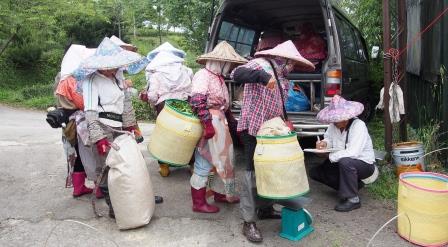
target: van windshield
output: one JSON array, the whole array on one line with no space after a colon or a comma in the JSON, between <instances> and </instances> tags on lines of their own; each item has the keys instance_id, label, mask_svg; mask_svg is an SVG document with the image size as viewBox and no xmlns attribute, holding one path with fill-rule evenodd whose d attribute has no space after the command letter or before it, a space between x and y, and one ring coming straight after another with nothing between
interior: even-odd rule
<instances>
[{"instance_id":1,"label":"van windshield","mask_svg":"<svg viewBox=\"0 0 448 247\"><path fill-rule=\"evenodd\" d=\"M218 38L219 42L225 40L235 48L235 49L241 56L246 57L250 56L252 49L256 32L253 30L240 26L234 24L223 20L220 30Z\"/></svg>"}]
</instances>

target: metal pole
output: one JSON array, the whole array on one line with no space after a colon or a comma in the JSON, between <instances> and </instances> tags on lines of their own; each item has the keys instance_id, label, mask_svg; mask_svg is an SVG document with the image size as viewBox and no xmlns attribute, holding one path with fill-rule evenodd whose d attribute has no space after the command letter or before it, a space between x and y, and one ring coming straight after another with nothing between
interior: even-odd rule
<instances>
[{"instance_id":1,"label":"metal pole","mask_svg":"<svg viewBox=\"0 0 448 247\"><path fill-rule=\"evenodd\" d=\"M391 121L389 113L389 102L390 98L389 91L392 79L392 67L391 69L392 62L390 57L384 57L384 93L383 97L384 101L384 114L385 136L385 148L387 152L391 152L392 142L392 128ZM390 21L389 4L389 0L382 0L383 10L383 49L384 53L387 53L391 47L391 38L390 36L391 32Z\"/></svg>"},{"instance_id":2,"label":"metal pole","mask_svg":"<svg viewBox=\"0 0 448 247\"><path fill-rule=\"evenodd\" d=\"M399 41L399 49L400 51L407 46L407 15L406 0L398 0L398 19ZM404 52L399 59L399 66L398 64L399 71L403 74L401 81L398 82L401 87L403 91L405 110L406 111L408 110L407 103L407 81L406 74L407 54L408 53ZM404 114L400 123L400 141L407 141L408 138L407 133L407 114Z\"/></svg>"}]
</instances>

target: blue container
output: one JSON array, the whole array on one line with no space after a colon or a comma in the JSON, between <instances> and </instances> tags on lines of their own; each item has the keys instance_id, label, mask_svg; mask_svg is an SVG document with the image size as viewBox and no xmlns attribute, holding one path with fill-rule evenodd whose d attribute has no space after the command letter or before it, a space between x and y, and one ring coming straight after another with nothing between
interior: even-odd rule
<instances>
[{"instance_id":1,"label":"blue container","mask_svg":"<svg viewBox=\"0 0 448 247\"><path fill-rule=\"evenodd\" d=\"M284 207L282 210L282 225L281 229L280 236L289 240L298 241L302 239L315 230L311 225L312 223L312 217L310 213L305 209L294 210Z\"/></svg>"}]
</instances>

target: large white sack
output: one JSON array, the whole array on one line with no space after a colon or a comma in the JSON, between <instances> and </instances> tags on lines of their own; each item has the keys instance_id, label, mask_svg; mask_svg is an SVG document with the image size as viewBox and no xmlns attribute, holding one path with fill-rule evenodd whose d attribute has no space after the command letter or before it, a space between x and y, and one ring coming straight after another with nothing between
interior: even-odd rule
<instances>
[{"instance_id":1,"label":"large white sack","mask_svg":"<svg viewBox=\"0 0 448 247\"><path fill-rule=\"evenodd\" d=\"M131 135L123 134L115 139L114 142L119 148L119 150L111 149L106 160L106 164L111 168L108 175L108 183L110 198L115 214L116 222L119 229L129 229L139 227L148 224L154 212L155 203L153 189L148 170L145 161L136 141Z\"/></svg>"}]
</instances>

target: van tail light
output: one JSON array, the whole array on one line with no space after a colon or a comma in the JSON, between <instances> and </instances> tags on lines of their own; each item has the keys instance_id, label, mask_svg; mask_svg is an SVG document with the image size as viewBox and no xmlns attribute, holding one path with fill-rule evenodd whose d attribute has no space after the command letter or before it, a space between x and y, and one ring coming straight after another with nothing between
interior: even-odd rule
<instances>
[{"instance_id":1,"label":"van tail light","mask_svg":"<svg viewBox=\"0 0 448 247\"><path fill-rule=\"evenodd\" d=\"M337 94L340 94L341 84L342 78L342 74L341 70L332 70L327 72L327 79L325 87L325 92L326 96L330 96L331 97Z\"/></svg>"}]
</instances>

